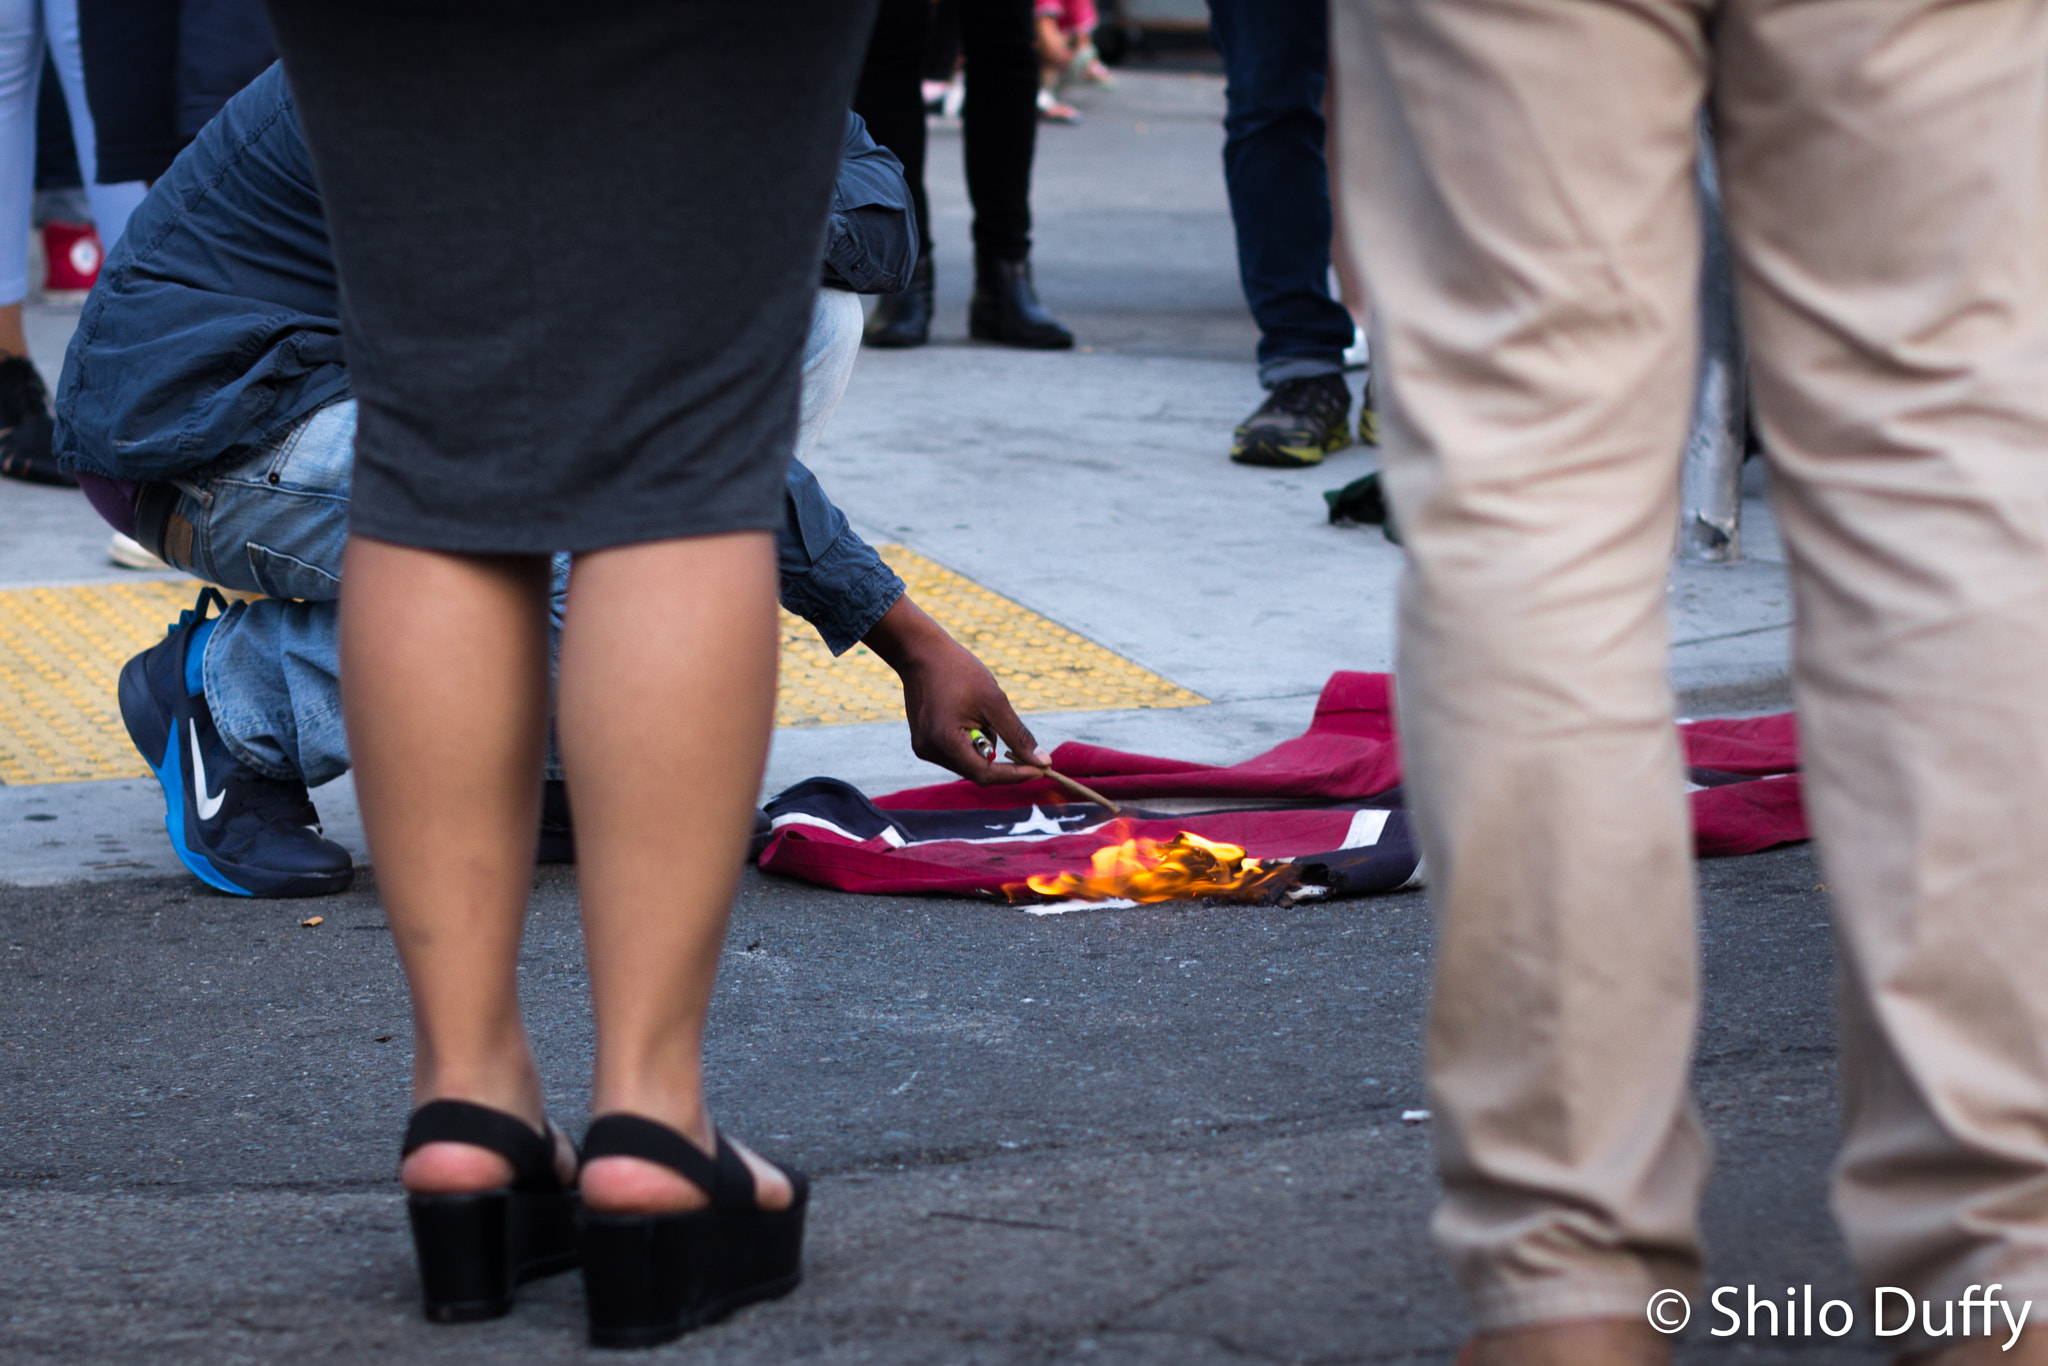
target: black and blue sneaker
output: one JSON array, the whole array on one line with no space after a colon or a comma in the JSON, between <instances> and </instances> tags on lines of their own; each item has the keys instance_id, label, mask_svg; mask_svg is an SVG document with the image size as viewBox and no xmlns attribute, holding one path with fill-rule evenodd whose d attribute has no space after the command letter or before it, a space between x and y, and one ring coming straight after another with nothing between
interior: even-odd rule
<instances>
[{"instance_id":1,"label":"black and blue sneaker","mask_svg":"<svg viewBox=\"0 0 2048 1366\"><path fill-rule=\"evenodd\" d=\"M227 893L262 898L308 897L345 891L354 874L349 852L321 835L318 814L303 782L272 779L238 760L218 735L201 685L200 666L205 640L218 620L209 610L227 606L217 589L206 588L160 643L129 660L119 676L118 703L129 734L158 778L167 801L166 828L178 857L200 880Z\"/></svg>"}]
</instances>

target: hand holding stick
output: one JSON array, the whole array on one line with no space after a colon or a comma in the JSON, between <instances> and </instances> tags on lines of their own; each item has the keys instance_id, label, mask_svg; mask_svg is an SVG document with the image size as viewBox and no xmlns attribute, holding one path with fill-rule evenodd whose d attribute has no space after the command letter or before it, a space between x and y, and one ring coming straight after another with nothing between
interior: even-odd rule
<instances>
[{"instance_id":1,"label":"hand holding stick","mask_svg":"<svg viewBox=\"0 0 2048 1366\"><path fill-rule=\"evenodd\" d=\"M1121 808L1117 803L1076 780L1061 773L1047 765L1034 765L1022 760L1014 754L1007 756L1008 761L1026 767L1036 767L1047 777L1076 796L1105 808L1112 815L1121 815ZM995 745L984 733L977 729L969 732L974 746L984 759L993 760Z\"/></svg>"}]
</instances>

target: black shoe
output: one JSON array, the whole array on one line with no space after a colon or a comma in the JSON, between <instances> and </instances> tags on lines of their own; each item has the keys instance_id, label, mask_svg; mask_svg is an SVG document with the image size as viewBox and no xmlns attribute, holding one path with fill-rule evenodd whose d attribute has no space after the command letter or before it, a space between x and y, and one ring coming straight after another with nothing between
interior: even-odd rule
<instances>
[{"instance_id":1,"label":"black shoe","mask_svg":"<svg viewBox=\"0 0 2048 1366\"><path fill-rule=\"evenodd\" d=\"M33 363L23 356L0 357L0 475L27 482L76 488L76 480L58 466L53 453L54 428L49 395Z\"/></svg>"},{"instance_id":2,"label":"black shoe","mask_svg":"<svg viewBox=\"0 0 2048 1366\"><path fill-rule=\"evenodd\" d=\"M1029 260L1007 262L977 255L976 283L970 306L970 336L974 339L1033 349L1069 349L1075 344L1073 334L1044 308L1036 294Z\"/></svg>"},{"instance_id":3,"label":"black shoe","mask_svg":"<svg viewBox=\"0 0 2048 1366\"><path fill-rule=\"evenodd\" d=\"M1229 459L1240 464L1295 469L1320 464L1326 453L1345 447L1350 441L1348 421L1349 390L1341 372L1283 381L1274 387L1265 401L1235 431Z\"/></svg>"},{"instance_id":4,"label":"black shoe","mask_svg":"<svg viewBox=\"0 0 2048 1366\"><path fill-rule=\"evenodd\" d=\"M931 257L927 251L917 262L907 289L900 293L881 295L865 326L864 343L870 347L901 348L921 346L927 343L933 314L934 274Z\"/></svg>"},{"instance_id":5,"label":"black shoe","mask_svg":"<svg viewBox=\"0 0 2048 1366\"><path fill-rule=\"evenodd\" d=\"M188 691L187 655L194 633L207 621L210 608L226 606L218 591L207 587L161 643L131 658L119 674L118 703L128 732L159 781L167 802L166 828L177 856L202 881L231 894L268 898L303 897L347 891L353 877L352 861L346 849L322 836L318 816L303 782L273 779L241 763L219 737L203 692Z\"/></svg>"},{"instance_id":6,"label":"black shoe","mask_svg":"<svg viewBox=\"0 0 2048 1366\"><path fill-rule=\"evenodd\" d=\"M421 1279L426 1318L439 1323L474 1322L501 1317L511 1310L517 1287L527 1281L572 1270L580 1261L576 1192L564 1183L556 1167L554 1135L537 1133L518 1118L466 1101L436 1100L418 1108L408 1122L402 1156L432 1142L453 1142L484 1148L505 1158L515 1171L510 1186L462 1194L408 1194L408 1212Z\"/></svg>"},{"instance_id":7,"label":"black shoe","mask_svg":"<svg viewBox=\"0 0 2048 1366\"><path fill-rule=\"evenodd\" d=\"M646 1215L583 1213L583 1265L591 1344L600 1347L645 1347L665 1342L724 1318L747 1304L788 1294L801 1282L801 1251L808 1184L803 1174L782 1169L794 1189L792 1204L781 1211L760 1208L753 1174L736 1150L719 1135L715 1160L668 1126L636 1116L615 1113L595 1120L585 1136L583 1162L607 1156L630 1156L669 1167L707 1194L709 1207L683 1213Z\"/></svg>"}]
</instances>

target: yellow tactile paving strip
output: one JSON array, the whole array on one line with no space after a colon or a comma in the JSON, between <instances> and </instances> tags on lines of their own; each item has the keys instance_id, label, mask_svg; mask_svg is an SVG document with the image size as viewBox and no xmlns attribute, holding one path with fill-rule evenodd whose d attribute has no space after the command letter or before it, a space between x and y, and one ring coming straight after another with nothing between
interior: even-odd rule
<instances>
[{"instance_id":1,"label":"yellow tactile paving strip","mask_svg":"<svg viewBox=\"0 0 2048 1366\"><path fill-rule=\"evenodd\" d=\"M127 659L157 641L197 595L197 582L140 580L107 584L0 590L0 784L15 785L146 776L147 771L120 721L115 693L117 674ZM880 549L920 605L989 666L1022 713L1198 706L1206 700L898 545ZM833 660L808 623L784 612L777 724L783 726L849 724L901 718L901 690L892 670L863 646Z\"/></svg>"},{"instance_id":2,"label":"yellow tactile paving strip","mask_svg":"<svg viewBox=\"0 0 2048 1366\"><path fill-rule=\"evenodd\" d=\"M1205 699L902 547L891 545L877 548L906 583L911 597L989 667L1021 713L1201 706ZM780 687L776 720L782 726L845 724L897 719L902 717L902 693L895 675L874 653L858 645L835 661L808 624L786 612L782 614Z\"/></svg>"},{"instance_id":3,"label":"yellow tactile paving strip","mask_svg":"<svg viewBox=\"0 0 2048 1366\"><path fill-rule=\"evenodd\" d=\"M198 589L194 582L147 581L0 591L0 784L11 785L144 776L148 771L128 737L118 713L114 687L119 670L128 658L160 639L181 610L191 606Z\"/></svg>"}]
</instances>

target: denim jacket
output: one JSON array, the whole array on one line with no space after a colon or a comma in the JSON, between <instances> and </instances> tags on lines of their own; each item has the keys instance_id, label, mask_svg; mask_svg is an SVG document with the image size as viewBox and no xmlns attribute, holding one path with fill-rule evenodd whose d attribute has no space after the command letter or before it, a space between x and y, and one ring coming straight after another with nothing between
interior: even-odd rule
<instances>
[{"instance_id":1,"label":"denim jacket","mask_svg":"<svg viewBox=\"0 0 2048 1366\"><path fill-rule=\"evenodd\" d=\"M919 229L902 165L895 155L875 142L860 117L849 110L829 221L822 282L864 294L896 293L907 289L920 249Z\"/></svg>"},{"instance_id":2,"label":"denim jacket","mask_svg":"<svg viewBox=\"0 0 2048 1366\"><path fill-rule=\"evenodd\" d=\"M351 395L342 344L337 277L310 160L281 66L274 65L226 104L151 190L105 263L66 354L56 398L58 459L65 468L134 484L187 477L214 463L238 461L275 442L318 409ZM835 654L851 647L902 594L903 584L849 526L806 467L792 461L778 549L783 603L812 623ZM851 113L828 235L827 281L865 292L901 289L918 254L916 227L900 165Z\"/></svg>"}]
</instances>

